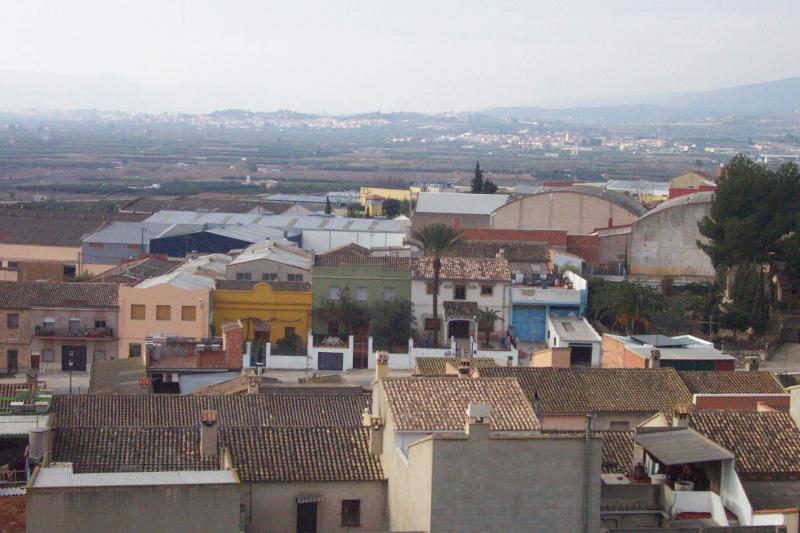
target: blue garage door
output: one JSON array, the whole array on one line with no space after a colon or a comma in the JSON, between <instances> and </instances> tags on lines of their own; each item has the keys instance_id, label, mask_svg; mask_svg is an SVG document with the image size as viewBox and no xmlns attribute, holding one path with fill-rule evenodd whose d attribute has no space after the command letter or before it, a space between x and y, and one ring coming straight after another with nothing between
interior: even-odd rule
<instances>
[{"instance_id":1,"label":"blue garage door","mask_svg":"<svg viewBox=\"0 0 800 533\"><path fill-rule=\"evenodd\" d=\"M546 328L545 311L545 307L529 306L514 306L512 312L513 316L512 320L513 332L516 337L522 341L540 341L545 339Z\"/></svg>"}]
</instances>

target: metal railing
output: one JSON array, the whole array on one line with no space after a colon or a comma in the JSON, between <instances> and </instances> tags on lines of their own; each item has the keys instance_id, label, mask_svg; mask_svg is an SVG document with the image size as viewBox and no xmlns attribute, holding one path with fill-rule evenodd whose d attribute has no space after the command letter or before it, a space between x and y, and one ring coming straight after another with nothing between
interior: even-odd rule
<instances>
[{"instance_id":1,"label":"metal railing","mask_svg":"<svg viewBox=\"0 0 800 533\"><path fill-rule=\"evenodd\" d=\"M34 329L34 336L39 337L55 337L78 338L113 338L114 334L113 328L102 327L94 328L68 328L48 326L36 326Z\"/></svg>"}]
</instances>

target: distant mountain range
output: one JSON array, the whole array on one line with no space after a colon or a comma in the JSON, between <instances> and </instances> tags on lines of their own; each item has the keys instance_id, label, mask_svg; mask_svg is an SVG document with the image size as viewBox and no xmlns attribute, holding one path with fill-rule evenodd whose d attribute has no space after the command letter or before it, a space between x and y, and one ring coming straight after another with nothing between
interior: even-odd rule
<instances>
[{"instance_id":1,"label":"distant mountain range","mask_svg":"<svg viewBox=\"0 0 800 533\"><path fill-rule=\"evenodd\" d=\"M614 123L660 123L723 115L760 116L777 116L800 112L800 76L785 79L700 92L677 93L602 99L577 99L546 102L538 106L524 107L500 107L483 110L486 114L507 119L530 120L564 120L585 123L609 122Z\"/></svg>"},{"instance_id":2,"label":"distant mountain range","mask_svg":"<svg viewBox=\"0 0 800 533\"><path fill-rule=\"evenodd\" d=\"M597 99L567 99L545 102L534 106L496 107L475 112L428 115L417 113L367 113L348 116L362 118L380 118L393 122L413 122L465 120L486 123L514 120L527 121L549 120L589 124L656 124L727 115L754 116L784 116L800 112L800 76L780 80L707 91ZM182 107L187 89L192 92L195 104L210 109L224 109L213 113L219 116L242 117L252 112L243 110L263 108L264 101L286 101L280 95L249 87L240 88L202 87L163 89L146 88L119 77L107 74L90 77L55 75L16 71L0 71L0 111L14 111L24 109L58 110L93 109L113 111L156 113L164 111L190 112ZM292 111L276 111L268 114L277 117L303 119L316 116ZM235 99L236 109L225 109L224 102Z\"/></svg>"}]
</instances>

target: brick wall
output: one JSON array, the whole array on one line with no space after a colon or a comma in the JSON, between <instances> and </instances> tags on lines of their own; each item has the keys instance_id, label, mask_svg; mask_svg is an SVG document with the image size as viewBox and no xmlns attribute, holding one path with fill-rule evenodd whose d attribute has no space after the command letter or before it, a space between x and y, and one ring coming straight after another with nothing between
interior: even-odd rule
<instances>
[{"instance_id":1,"label":"brick wall","mask_svg":"<svg viewBox=\"0 0 800 533\"><path fill-rule=\"evenodd\" d=\"M26 531L25 524L26 498L23 494L22 496L12 496L0 497L0 532L5 533L23 533Z\"/></svg>"},{"instance_id":2,"label":"brick wall","mask_svg":"<svg viewBox=\"0 0 800 533\"><path fill-rule=\"evenodd\" d=\"M624 368L624 346L622 342L606 334L602 335L601 348L601 367L606 368Z\"/></svg>"},{"instance_id":3,"label":"brick wall","mask_svg":"<svg viewBox=\"0 0 800 533\"><path fill-rule=\"evenodd\" d=\"M229 370L242 369L243 352L242 347L244 339L242 327L235 323L229 323L222 326L223 332L223 349L225 353L225 365Z\"/></svg>"},{"instance_id":4,"label":"brick wall","mask_svg":"<svg viewBox=\"0 0 800 533\"><path fill-rule=\"evenodd\" d=\"M582 257L587 263L595 265L599 263L599 237L596 235L567 235L567 252Z\"/></svg>"}]
</instances>

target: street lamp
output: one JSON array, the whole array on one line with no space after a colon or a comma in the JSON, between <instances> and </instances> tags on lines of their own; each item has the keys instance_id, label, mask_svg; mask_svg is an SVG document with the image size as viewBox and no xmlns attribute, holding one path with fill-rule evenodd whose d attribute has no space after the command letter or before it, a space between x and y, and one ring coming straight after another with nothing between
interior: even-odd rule
<instances>
[{"instance_id":1,"label":"street lamp","mask_svg":"<svg viewBox=\"0 0 800 533\"><path fill-rule=\"evenodd\" d=\"M69 394L72 395L72 372L74 364L74 351L70 350L68 354L69 381Z\"/></svg>"}]
</instances>

